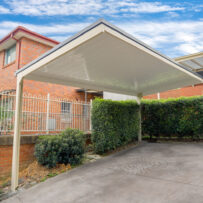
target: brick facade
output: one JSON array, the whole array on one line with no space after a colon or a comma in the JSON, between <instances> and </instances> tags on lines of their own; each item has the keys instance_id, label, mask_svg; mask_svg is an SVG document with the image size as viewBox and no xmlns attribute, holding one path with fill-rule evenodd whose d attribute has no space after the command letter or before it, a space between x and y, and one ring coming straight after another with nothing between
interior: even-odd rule
<instances>
[{"instance_id":1,"label":"brick facade","mask_svg":"<svg viewBox=\"0 0 203 203\"><path fill-rule=\"evenodd\" d=\"M0 179L6 176L9 176L11 172L12 162L12 154L13 146L11 145L0 145ZM34 160L34 144L21 144L20 151L20 170L24 168L30 163Z\"/></svg>"},{"instance_id":2,"label":"brick facade","mask_svg":"<svg viewBox=\"0 0 203 203\"><path fill-rule=\"evenodd\" d=\"M185 87L173 90L171 90L163 92L160 93L160 98L163 99L171 98L186 97L195 96L199 96L203 95L203 84L197 84L197 85ZM158 99L158 95L156 94L152 94L154 95L149 95L144 97L144 99Z\"/></svg>"},{"instance_id":3,"label":"brick facade","mask_svg":"<svg viewBox=\"0 0 203 203\"><path fill-rule=\"evenodd\" d=\"M19 52L17 51L16 54L16 60L10 64L9 64L5 66L4 65L5 51L1 51L0 54L0 90L16 89L16 78L14 74L17 69L17 61ZM16 50L20 49L19 48L19 43L17 43L16 48Z\"/></svg>"},{"instance_id":4,"label":"brick facade","mask_svg":"<svg viewBox=\"0 0 203 203\"><path fill-rule=\"evenodd\" d=\"M52 48L52 47L49 46L33 40L23 37L16 43L16 60L10 64L6 66L4 66L4 57L5 51L1 51L0 54L0 90L7 90L16 89L16 82L15 71L37 58ZM34 81L30 81L26 80L24 82L24 92L29 93L33 95L41 95L46 96L49 92L51 96L65 98L69 100L75 100L84 101L85 97L84 92L80 92L80 93L76 91L76 88L72 87L65 86L53 84ZM94 94L87 94L87 100L93 99L96 95Z\"/></svg>"},{"instance_id":5,"label":"brick facade","mask_svg":"<svg viewBox=\"0 0 203 203\"><path fill-rule=\"evenodd\" d=\"M52 48L52 47L30 39L24 37L16 42L16 60L8 65L4 66L5 51L0 51L0 91L7 90L16 90L16 82L15 71L37 58ZM24 80L24 87L23 91L28 94L35 95L40 95L45 96L49 93L51 97L60 98L72 101L72 100L77 101L85 101L85 92L77 92L76 89L77 88L65 86L47 83L32 81ZM12 145L3 145L0 142L0 179L4 176L10 175L11 171L12 161ZM29 163L33 161L34 157L34 144L21 144L20 151L20 169L25 168ZM93 99L97 94L87 93L87 100Z\"/></svg>"}]
</instances>

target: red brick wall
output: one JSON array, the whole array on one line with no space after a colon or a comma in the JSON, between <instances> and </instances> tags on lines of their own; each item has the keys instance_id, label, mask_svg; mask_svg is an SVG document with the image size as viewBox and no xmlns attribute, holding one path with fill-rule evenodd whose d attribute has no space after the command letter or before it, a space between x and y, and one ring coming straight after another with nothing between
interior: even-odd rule
<instances>
[{"instance_id":1,"label":"red brick wall","mask_svg":"<svg viewBox=\"0 0 203 203\"><path fill-rule=\"evenodd\" d=\"M22 67L32 61L46 52L52 48L52 47L43 44L32 40L27 38L23 38L25 37L21 38L21 46L20 63L20 67Z\"/></svg>"},{"instance_id":2,"label":"red brick wall","mask_svg":"<svg viewBox=\"0 0 203 203\"><path fill-rule=\"evenodd\" d=\"M160 98L165 98L163 99L172 98L182 97L199 96L203 95L203 84L197 84L199 85L190 86L177 89L173 90L170 90L165 92L161 92L160 94ZM157 99L157 94L152 94L154 95L149 95L144 97L144 99Z\"/></svg>"},{"instance_id":3,"label":"red brick wall","mask_svg":"<svg viewBox=\"0 0 203 203\"><path fill-rule=\"evenodd\" d=\"M31 40L26 38L22 38L17 44L16 49L16 60L11 64L4 66L4 51L0 51L0 91L12 89L16 89L16 78L14 74L18 67L22 67L28 63L35 59L50 49L51 47L42 44ZM47 95L49 92L51 96L65 98L71 100L84 100L84 93L77 93L75 87L70 87L59 85L45 83L33 81L24 81L24 92L29 93L33 95ZM0 146L0 177L10 175L11 171L12 161L12 145L8 145L6 146ZM34 157L33 152L34 154L34 144L23 144L20 148L20 168L26 167L28 163L32 161ZM94 94L88 94L88 100L94 97ZM20 53L20 60L18 60L19 53ZM21 48L19 52L19 47ZM18 64L19 61L19 66Z\"/></svg>"},{"instance_id":4,"label":"red brick wall","mask_svg":"<svg viewBox=\"0 0 203 203\"><path fill-rule=\"evenodd\" d=\"M12 145L1 145L0 148L0 178L4 176L10 175L11 174L12 160ZM21 144L20 151L20 170L24 168L30 163L34 160L34 144Z\"/></svg>"},{"instance_id":5,"label":"red brick wall","mask_svg":"<svg viewBox=\"0 0 203 203\"><path fill-rule=\"evenodd\" d=\"M5 51L1 51L0 54L0 90L16 89L16 78L14 74L17 69L18 59L18 51L16 53L16 60L10 64L6 65L5 67L4 62ZM16 50L20 49L19 48L19 44L17 42Z\"/></svg>"},{"instance_id":6,"label":"red brick wall","mask_svg":"<svg viewBox=\"0 0 203 203\"><path fill-rule=\"evenodd\" d=\"M24 92L28 92L33 95L47 95L48 92L52 96L57 97L66 98L70 100L83 100L84 102L84 93L77 93L75 88L74 87L70 87L59 85L34 81L31 81L25 80L24 85ZM40 56L52 48L46 45L44 45L38 42L36 42L26 38L22 38L21 47L21 52L20 67L22 67L33 60ZM92 98L93 98L94 94L92 97L89 93L88 98L88 100Z\"/></svg>"},{"instance_id":7,"label":"red brick wall","mask_svg":"<svg viewBox=\"0 0 203 203\"><path fill-rule=\"evenodd\" d=\"M18 43L17 41L16 52L16 61L13 63L5 67L3 66L4 60L4 51L0 52L0 90L11 89L16 89L16 78L14 74L17 69L22 67L40 56L52 48L52 47L43 44L23 37L23 39L22 37ZM47 95L49 92L51 96L65 98L69 100L83 100L84 102L84 93L78 93L74 87L70 87L59 85L53 84L34 81L30 81L26 80L24 82L24 92L29 93L33 95ZM93 94L88 94L88 100L93 99L95 95ZM19 50L19 46L20 48L20 53ZM20 60L17 59L20 58Z\"/></svg>"}]
</instances>

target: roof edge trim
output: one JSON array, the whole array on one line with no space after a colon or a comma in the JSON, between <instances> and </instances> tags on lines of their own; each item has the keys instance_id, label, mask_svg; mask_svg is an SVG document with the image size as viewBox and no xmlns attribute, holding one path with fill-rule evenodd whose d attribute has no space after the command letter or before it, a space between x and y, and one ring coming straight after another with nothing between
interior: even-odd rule
<instances>
[{"instance_id":1,"label":"roof edge trim","mask_svg":"<svg viewBox=\"0 0 203 203\"><path fill-rule=\"evenodd\" d=\"M2 39L0 40L0 44L1 44L14 36L19 32L24 32L28 34L42 39L50 42L57 45L58 43L59 45L59 42L55 40L42 35L27 29L21 26L18 26L17 28L12 31Z\"/></svg>"}]
</instances>

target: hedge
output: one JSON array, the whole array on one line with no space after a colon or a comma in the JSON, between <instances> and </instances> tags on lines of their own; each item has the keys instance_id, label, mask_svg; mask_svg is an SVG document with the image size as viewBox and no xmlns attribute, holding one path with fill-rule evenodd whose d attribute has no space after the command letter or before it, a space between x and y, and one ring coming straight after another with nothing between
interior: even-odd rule
<instances>
[{"instance_id":1,"label":"hedge","mask_svg":"<svg viewBox=\"0 0 203 203\"><path fill-rule=\"evenodd\" d=\"M203 96L193 97L173 99L161 100L142 100L142 130L143 134L148 134L152 139L152 135L156 137L161 136L167 137L176 136L180 138L188 137L189 136L193 138L198 137L203 134Z\"/></svg>"},{"instance_id":2,"label":"hedge","mask_svg":"<svg viewBox=\"0 0 203 203\"><path fill-rule=\"evenodd\" d=\"M81 131L74 129L67 129L64 131L59 135L50 135L48 136L44 135L39 137L35 146L35 155L39 163L49 168L53 168L54 167L59 163L68 164L74 165L80 163L81 160L85 151L85 148L84 135Z\"/></svg>"},{"instance_id":3,"label":"hedge","mask_svg":"<svg viewBox=\"0 0 203 203\"><path fill-rule=\"evenodd\" d=\"M137 140L139 128L140 119L138 114L139 110L139 106L136 101L117 101L98 99L93 100L92 117L92 123L93 131L91 139L93 146L95 152L101 154L111 150L113 150L120 146L124 145L130 142Z\"/></svg>"}]
</instances>

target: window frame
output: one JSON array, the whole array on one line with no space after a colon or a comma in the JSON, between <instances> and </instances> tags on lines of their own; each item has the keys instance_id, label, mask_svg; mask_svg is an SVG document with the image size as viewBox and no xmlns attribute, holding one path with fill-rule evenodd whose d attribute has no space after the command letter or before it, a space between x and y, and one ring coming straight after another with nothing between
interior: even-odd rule
<instances>
[{"instance_id":1,"label":"window frame","mask_svg":"<svg viewBox=\"0 0 203 203\"><path fill-rule=\"evenodd\" d=\"M10 64L14 63L16 59L16 44L13 45L9 47L10 48L5 49L4 54L4 67L9 65ZM9 53L11 58L12 54L11 52L13 51L14 53L13 52L14 56L12 60L12 57L10 61L8 59L9 55L8 57Z\"/></svg>"},{"instance_id":2,"label":"window frame","mask_svg":"<svg viewBox=\"0 0 203 203\"><path fill-rule=\"evenodd\" d=\"M72 120L72 103L70 102L61 102L61 119L65 122L71 122ZM69 105L69 110L64 109L67 108L64 106Z\"/></svg>"},{"instance_id":3,"label":"window frame","mask_svg":"<svg viewBox=\"0 0 203 203\"><path fill-rule=\"evenodd\" d=\"M89 105L87 104L83 104L82 107L83 107L82 112L82 114L84 118L88 118L89 112Z\"/></svg>"}]
</instances>

